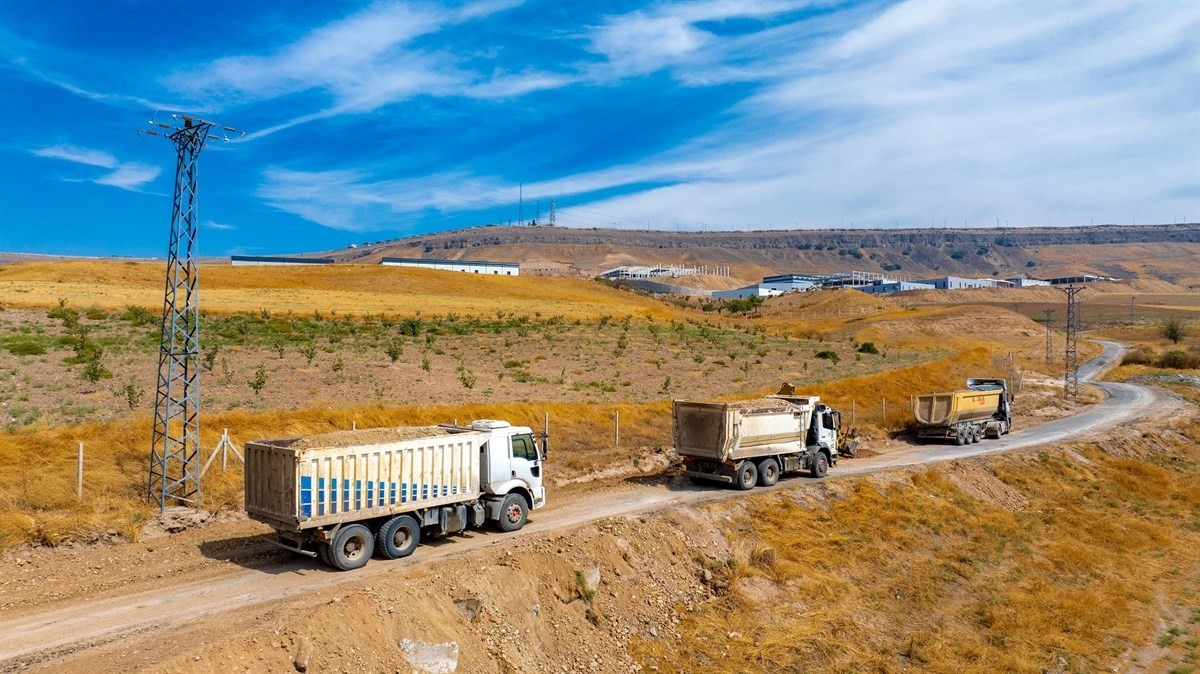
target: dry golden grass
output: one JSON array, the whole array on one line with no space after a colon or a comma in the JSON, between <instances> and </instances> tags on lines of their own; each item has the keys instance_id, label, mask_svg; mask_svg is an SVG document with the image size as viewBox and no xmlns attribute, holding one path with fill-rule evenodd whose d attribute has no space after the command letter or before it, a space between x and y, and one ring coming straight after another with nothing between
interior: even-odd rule
<instances>
[{"instance_id":1,"label":"dry golden grass","mask_svg":"<svg viewBox=\"0 0 1200 674\"><path fill-rule=\"evenodd\" d=\"M131 419L119 422L83 424L0 434L0 550L25 542L53 545L70 540L88 540L112 529L133 540L145 519L153 513L144 500L149 459L150 419ZM487 418L504 419L518 425L528 425L540 431L545 413L551 414L550 475L578 474L631 453L614 447L613 413L621 413L621 447L660 446L670 435L670 405L665 403L638 405L546 404L523 403L430 407L319 409L260 412L226 412L204 416L201 443L205 461L217 443L223 428L228 428L237 446L248 440L314 434L347 429L354 423L360 428L422 425ZM203 479L203 508L216 511L242 507L242 471L235 458L231 471L221 472L218 459ZM84 499L75 499L77 443L85 442Z\"/></svg>"},{"instance_id":2,"label":"dry golden grass","mask_svg":"<svg viewBox=\"0 0 1200 674\"><path fill-rule=\"evenodd\" d=\"M664 318L679 318L686 313L668 304L632 292L616 290L590 281L525 277L503 277L372 265L341 265L321 267L201 265L201 309L214 312L257 311L264 308L274 312L360 314L429 315L457 314L492 317L499 311L515 315L561 315L568 318L593 318L604 315ZM60 298L68 298L72 305L112 310L134 305L157 309L161 307L164 266L150 263L92 261L84 262L27 263L0 267L0 301L13 307L47 307L56 305Z\"/></svg>"},{"instance_id":3,"label":"dry golden grass","mask_svg":"<svg viewBox=\"0 0 1200 674\"><path fill-rule=\"evenodd\" d=\"M971 498L939 470L915 473L907 480L864 481L830 487L828 500L805 502L805 492L752 497L744 514L729 523L728 534L736 554L723 569L731 591L683 618L680 641L635 639L631 651L641 663L664 672L903 671L956 672L1041 672L1064 656L1070 672L1106 671L1123 651L1152 641L1163 603L1193 602L1200 585L1200 426L1195 414L1179 427L1186 435L1158 430L1108 441L1110 446L1076 445L1093 465L1071 460L1060 450L991 460L997 478L1029 499L1025 508L1010 510ZM765 579L777 591L764 601L761 582L747 584L747 578Z\"/></svg>"}]
</instances>

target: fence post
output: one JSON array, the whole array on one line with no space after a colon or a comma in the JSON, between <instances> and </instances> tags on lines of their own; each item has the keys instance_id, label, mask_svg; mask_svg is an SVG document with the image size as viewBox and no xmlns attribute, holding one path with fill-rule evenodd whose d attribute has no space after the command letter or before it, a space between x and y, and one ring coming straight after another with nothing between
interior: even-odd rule
<instances>
[{"instance_id":1,"label":"fence post","mask_svg":"<svg viewBox=\"0 0 1200 674\"><path fill-rule=\"evenodd\" d=\"M852 424L856 423L856 401L852 398L852 405L851 418Z\"/></svg>"},{"instance_id":2,"label":"fence post","mask_svg":"<svg viewBox=\"0 0 1200 674\"><path fill-rule=\"evenodd\" d=\"M883 423L886 425L886 398L881 398L882 402Z\"/></svg>"},{"instance_id":3,"label":"fence post","mask_svg":"<svg viewBox=\"0 0 1200 674\"><path fill-rule=\"evenodd\" d=\"M615 446L619 449L619 410L615 411L614 428L614 438Z\"/></svg>"},{"instance_id":4,"label":"fence post","mask_svg":"<svg viewBox=\"0 0 1200 674\"><path fill-rule=\"evenodd\" d=\"M83 475L84 445L81 441L78 445L77 476L77 499L82 501Z\"/></svg>"}]
</instances>

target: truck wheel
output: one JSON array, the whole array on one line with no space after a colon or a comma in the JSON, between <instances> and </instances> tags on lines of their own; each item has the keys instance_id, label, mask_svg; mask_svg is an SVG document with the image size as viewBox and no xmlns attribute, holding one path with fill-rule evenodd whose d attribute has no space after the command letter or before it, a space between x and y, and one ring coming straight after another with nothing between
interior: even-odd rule
<instances>
[{"instance_id":1,"label":"truck wheel","mask_svg":"<svg viewBox=\"0 0 1200 674\"><path fill-rule=\"evenodd\" d=\"M817 452L810 473L813 478L823 478L827 475L829 464L827 456L824 452Z\"/></svg>"},{"instance_id":2,"label":"truck wheel","mask_svg":"<svg viewBox=\"0 0 1200 674\"><path fill-rule=\"evenodd\" d=\"M971 432L971 440L972 444L977 443L981 440L981 435L979 427L975 427Z\"/></svg>"},{"instance_id":3,"label":"truck wheel","mask_svg":"<svg viewBox=\"0 0 1200 674\"><path fill-rule=\"evenodd\" d=\"M329 554L330 550L330 545L323 543L317 543L317 549L318 559L328 566L333 566L333 563L330 558Z\"/></svg>"},{"instance_id":4,"label":"truck wheel","mask_svg":"<svg viewBox=\"0 0 1200 674\"><path fill-rule=\"evenodd\" d=\"M385 559L396 559L406 557L412 554L420 542L420 527L416 519L409 515L399 515L387 521L380 529L377 535L376 548Z\"/></svg>"},{"instance_id":5,"label":"truck wheel","mask_svg":"<svg viewBox=\"0 0 1200 674\"><path fill-rule=\"evenodd\" d=\"M967 444L968 440L964 431L960 430L957 434L955 438L954 444L957 446L962 446Z\"/></svg>"},{"instance_id":6,"label":"truck wheel","mask_svg":"<svg viewBox=\"0 0 1200 674\"><path fill-rule=\"evenodd\" d=\"M1011 421L1007 421L1002 423L1001 430L1001 435L1006 435L1010 432L1011 428Z\"/></svg>"},{"instance_id":7,"label":"truck wheel","mask_svg":"<svg viewBox=\"0 0 1200 674\"><path fill-rule=\"evenodd\" d=\"M745 461L737 468L736 479L736 486L741 490L748 490L754 487L758 478L758 471L756 465L751 461Z\"/></svg>"},{"instance_id":8,"label":"truck wheel","mask_svg":"<svg viewBox=\"0 0 1200 674\"><path fill-rule=\"evenodd\" d=\"M526 522L528 505L523 497L515 493L506 495L501 505L500 514L497 524L501 531L510 532L521 529Z\"/></svg>"},{"instance_id":9,"label":"truck wheel","mask_svg":"<svg viewBox=\"0 0 1200 674\"><path fill-rule=\"evenodd\" d=\"M328 556L333 566L338 569L345 571L360 568L365 565L372 555L374 547L374 538L368 528L360 524L351 524L341 528L331 543L331 548Z\"/></svg>"},{"instance_id":10,"label":"truck wheel","mask_svg":"<svg viewBox=\"0 0 1200 674\"><path fill-rule=\"evenodd\" d=\"M774 485L778 482L780 475L780 467L778 462L775 458L769 457L759 462L758 467L758 484L765 487L769 487Z\"/></svg>"}]
</instances>

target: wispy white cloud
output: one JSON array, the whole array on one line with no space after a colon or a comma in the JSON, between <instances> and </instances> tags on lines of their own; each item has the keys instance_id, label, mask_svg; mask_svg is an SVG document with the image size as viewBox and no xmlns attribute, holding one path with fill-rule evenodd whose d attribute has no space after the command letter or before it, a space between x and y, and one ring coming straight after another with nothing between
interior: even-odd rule
<instances>
[{"instance_id":1,"label":"wispy white cloud","mask_svg":"<svg viewBox=\"0 0 1200 674\"><path fill-rule=\"evenodd\" d=\"M476 20L521 4L512 0L471 3L457 8L432 5L376 3L348 17L316 29L269 55L231 55L201 66L180 71L166 79L169 87L215 106L262 102L304 92L320 92L330 99L322 110L301 114L246 137L251 140L309 122L349 114L364 114L419 95L454 95L488 99L513 97L571 82L569 77L532 70L515 73L496 71L488 77L460 68L452 52L416 48L413 41L452 26Z\"/></svg>"},{"instance_id":2,"label":"wispy white cloud","mask_svg":"<svg viewBox=\"0 0 1200 674\"><path fill-rule=\"evenodd\" d=\"M218 223L214 221L210 220L205 222L204 222L202 226L207 229L227 231L228 230L235 230L236 228L234 225Z\"/></svg>"},{"instance_id":3,"label":"wispy white cloud","mask_svg":"<svg viewBox=\"0 0 1200 674\"><path fill-rule=\"evenodd\" d=\"M86 179L94 183L132 191L139 191L142 187L156 179L161 172L162 168L137 162L120 162L112 155L103 151L64 145L56 145L29 151L36 156L62 160L83 165L109 169L109 173Z\"/></svg>"},{"instance_id":4,"label":"wispy white cloud","mask_svg":"<svg viewBox=\"0 0 1200 674\"><path fill-rule=\"evenodd\" d=\"M544 188L611 189L646 181L659 186L586 204L589 208L670 226L700 227L703 222L733 226L833 225L853 221L875 225L981 224L1078 224L1090 221L1170 221L1184 213L1200 217L1200 202L1186 185L1200 185L1200 165L1195 158L1200 132L1195 83L1200 80L1196 34L1200 33L1200 6L1133 3L1054 3L1032 16L1021 5L1005 2L941 3L908 2L893 6L851 31L813 39L792 52L767 55L759 61L760 91L733 107L737 119L671 151L638 163L553 181Z\"/></svg>"},{"instance_id":5,"label":"wispy white cloud","mask_svg":"<svg viewBox=\"0 0 1200 674\"><path fill-rule=\"evenodd\" d=\"M263 181L255 193L273 207L332 229L361 232L388 229L402 229L423 212L456 212L478 210L513 201L516 190L506 191L506 185L488 179L470 178L464 174L452 173L405 179L378 179L365 172L356 170L300 171L275 167L264 172Z\"/></svg>"},{"instance_id":6,"label":"wispy white cloud","mask_svg":"<svg viewBox=\"0 0 1200 674\"><path fill-rule=\"evenodd\" d=\"M59 159L82 164L112 169L117 168L119 164L114 156L106 152L71 146L57 145L38 149L30 151L36 156Z\"/></svg>"},{"instance_id":7,"label":"wispy white cloud","mask_svg":"<svg viewBox=\"0 0 1200 674\"><path fill-rule=\"evenodd\" d=\"M724 62L727 47L737 44L737 39L723 39L699 25L705 22L719 22L734 19L762 19L794 11L812 3L795 1L767 1L751 0L737 1L710 0L705 2L664 3L652 9L611 16L601 24L591 29L588 36L589 50L606 58L602 66L589 69L592 76L602 80L647 74L666 68L686 66L690 69Z\"/></svg>"}]
</instances>

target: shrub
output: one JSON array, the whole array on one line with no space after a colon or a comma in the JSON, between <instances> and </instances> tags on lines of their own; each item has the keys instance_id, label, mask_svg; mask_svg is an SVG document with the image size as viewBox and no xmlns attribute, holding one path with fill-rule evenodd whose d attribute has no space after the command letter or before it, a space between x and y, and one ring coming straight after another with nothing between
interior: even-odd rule
<instances>
[{"instance_id":1,"label":"shrub","mask_svg":"<svg viewBox=\"0 0 1200 674\"><path fill-rule=\"evenodd\" d=\"M858 350L857 348L858 353L867 354L878 354L879 352L877 348L873 342L866 342L859 345Z\"/></svg>"},{"instance_id":2,"label":"shrub","mask_svg":"<svg viewBox=\"0 0 1200 674\"><path fill-rule=\"evenodd\" d=\"M1157 363L1159 367L1175 369L1194 369L1200 367L1200 356L1187 353L1181 350L1171 350L1160 356Z\"/></svg>"},{"instance_id":3,"label":"shrub","mask_svg":"<svg viewBox=\"0 0 1200 674\"><path fill-rule=\"evenodd\" d=\"M110 378L114 375L103 365L99 358L99 353L95 357L87 359L84 363L84 367L81 373L81 377L89 383L96 383L101 379Z\"/></svg>"},{"instance_id":4,"label":"shrub","mask_svg":"<svg viewBox=\"0 0 1200 674\"><path fill-rule=\"evenodd\" d=\"M964 259L965 255L964 251L955 251L950 254L950 258L954 260L960 260Z\"/></svg>"},{"instance_id":5,"label":"shrub","mask_svg":"<svg viewBox=\"0 0 1200 674\"><path fill-rule=\"evenodd\" d=\"M35 341L28 340L24 341L18 341L7 345L7 350L14 355L20 356L37 355L44 355L46 351L45 347L40 343Z\"/></svg>"},{"instance_id":6,"label":"shrub","mask_svg":"<svg viewBox=\"0 0 1200 674\"><path fill-rule=\"evenodd\" d=\"M144 395L145 391L135 385L132 379L124 385L120 391L124 396L130 410L135 409Z\"/></svg>"},{"instance_id":7,"label":"shrub","mask_svg":"<svg viewBox=\"0 0 1200 674\"><path fill-rule=\"evenodd\" d=\"M828 360L836 364L840 361L840 358L836 352L829 350L825 350L814 353L815 358Z\"/></svg>"},{"instance_id":8,"label":"shrub","mask_svg":"<svg viewBox=\"0 0 1200 674\"><path fill-rule=\"evenodd\" d=\"M1186 329L1181 320L1174 318L1170 318L1163 324L1162 333L1165 338L1170 339L1173 343L1178 344L1186 334Z\"/></svg>"},{"instance_id":9,"label":"shrub","mask_svg":"<svg viewBox=\"0 0 1200 674\"><path fill-rule=\"evenodd\" d=\"M1028 260L1025 266L1028 268L1032 268L1036 266L1036 264L1034 261L1030 260L1029 262Z\"/></svg>"},{"instance_id":10,"label":"shrub","mask_svg":"<svg viewBox=\"0 0 1200 674\"><path fill-rule=\"evenodd\" d=\"M392 363L396 363L400 357L404 354L403 345L403 339L399 337L393 337L386 342L385 347L386 354Z\"/></svg>"}]
</instances>

